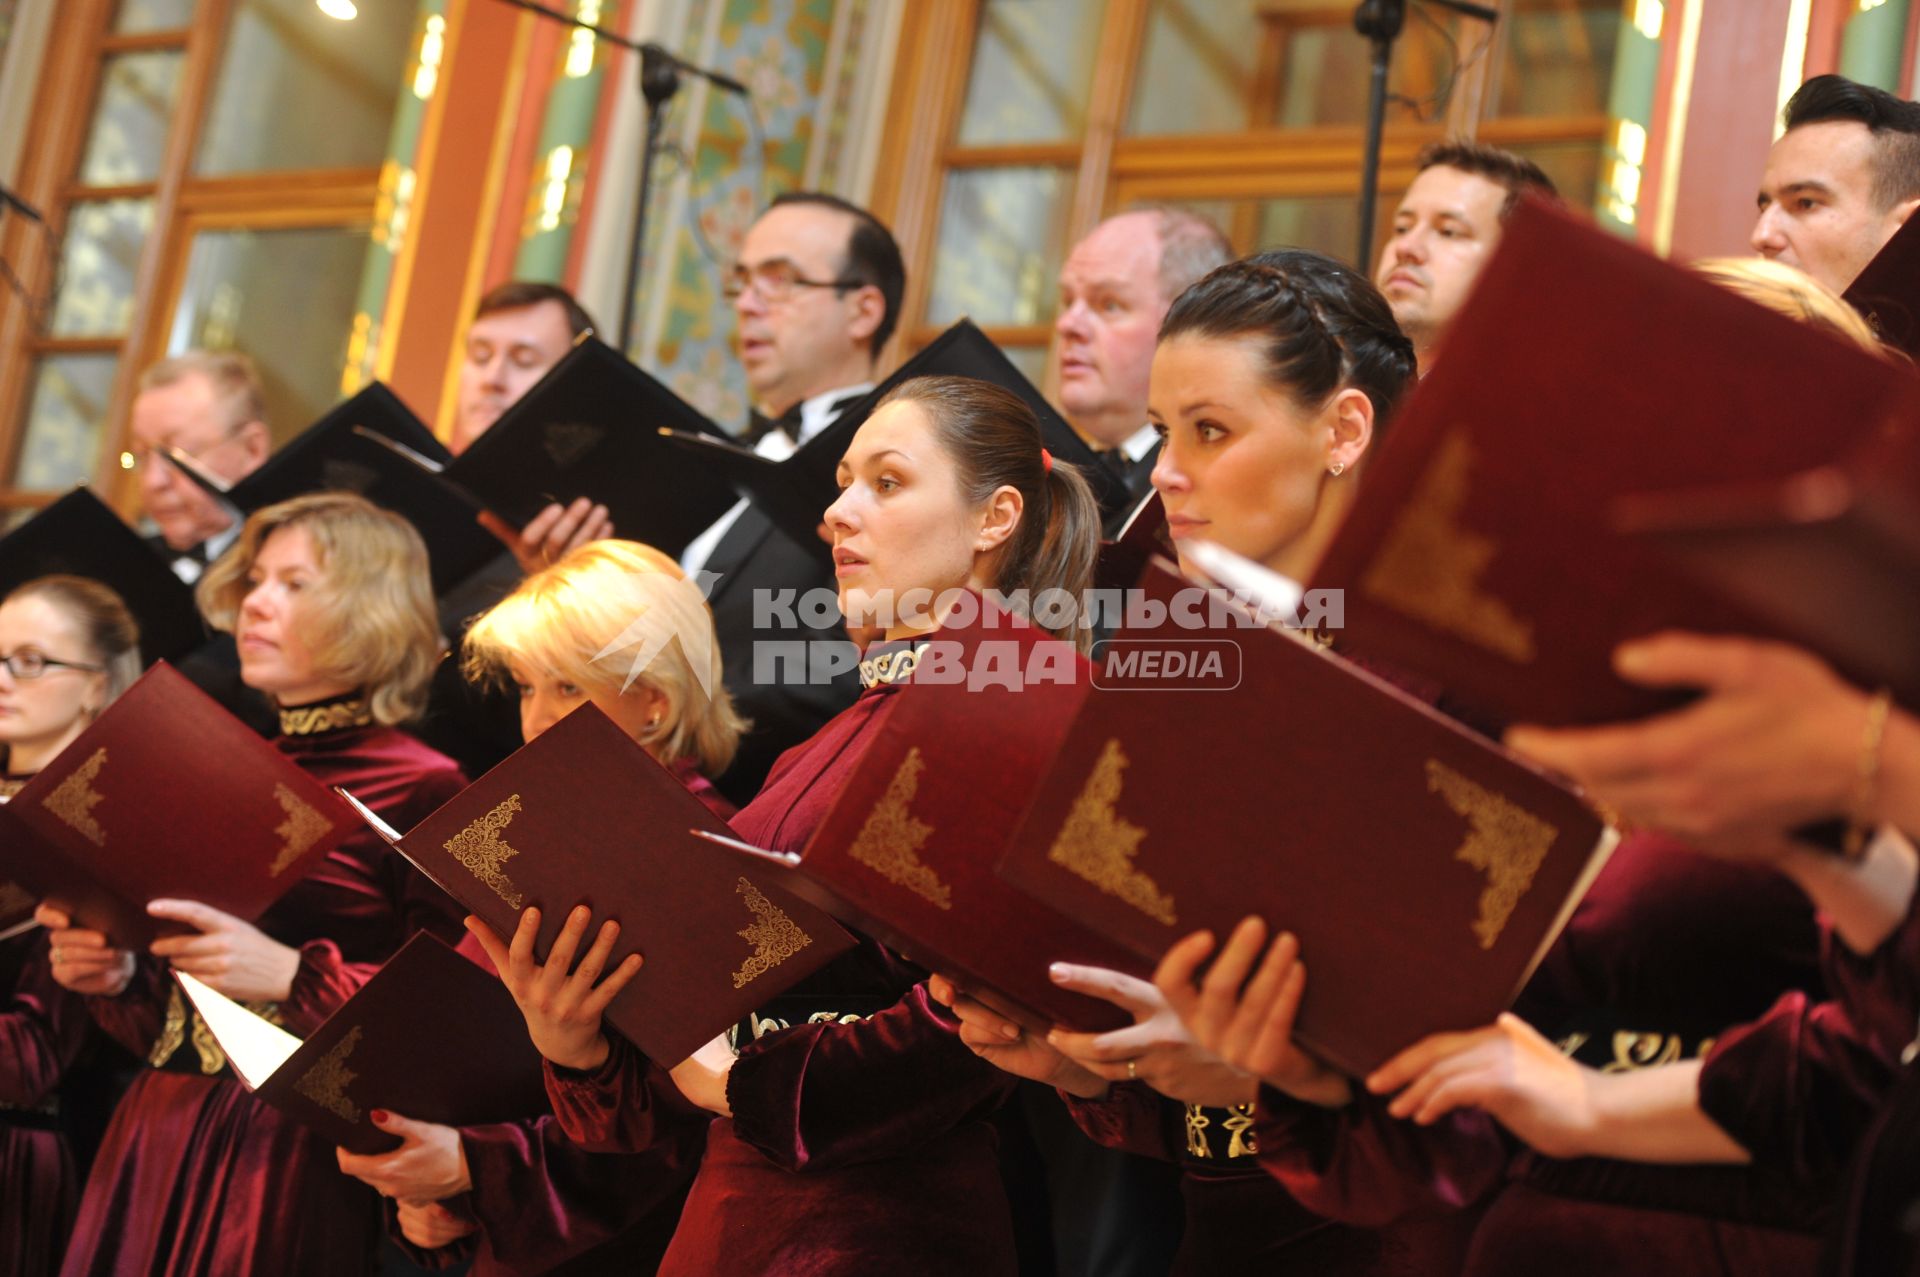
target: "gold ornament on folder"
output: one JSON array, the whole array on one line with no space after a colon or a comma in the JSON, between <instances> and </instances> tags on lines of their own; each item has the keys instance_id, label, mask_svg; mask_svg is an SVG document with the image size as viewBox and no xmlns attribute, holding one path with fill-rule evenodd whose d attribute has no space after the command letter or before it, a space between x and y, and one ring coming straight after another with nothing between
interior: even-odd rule
<instances>
[{"instance_id":1,"label":"gold ornament on folder","mask_svg":"<svg viewBox=\"0 0 1920 1277\"><path fill-rule=\"evenodd\" d=\"M327 819L297 796L283 783L276 783L274 796L287 818L273 830L283 842L270 867L270 875L276 877L302 858L332 826Z\"/></svg>"},{"instance_id":2,"label":"gold ornament on folder","mask_svg":"<svg viewBox=\"0 0 1920 1277\"><path fill-rule=\"evenodd\" d=\"M1472 447L1462 435L1455 434L1447 438L1397 514L1375 558L1362 576L1361 591L1381 604L1516 663L1529 663L1536 658L1532 623L1515 615L1503 601L1483 591L1480 580L1499 549L1493 538L1466 530L1459 521L1467 497L1473 460Z\"/></svg>"},{"instance_id":3,"label":"gold ornament on folder","mask_svg":"<svg viewBox=\"0 0 1920 1277\"><path fill-rule=\"evenodd\" d=\"M881 799L868 816L848 853L851 858L875 871L890 882L916 894L942 910L951 909L951 888L940 880L933 868L920 860L919 851L935 831L932 826L913 817L910 811L925 764L918 746L910 748Z\"/></svg>"},{"instance_id":4,"label":"gold ornament on folder","mask_svg":"<svg viewBox=\"0 0 1920 1277\"><path fill-rule=\"evenodd\" d=\"M811 944L811 938L792 921L789 916L743 877L738 880L736 891L743 896L756 921L737 933L754 947L754 952L732 976L733 987L738 990Z\"/></svg>"},{"instance_id":5,"label":"gold ornament on folder","mask_svg":"<svg viewBox=\"0 0 1920 1277\"><path fill-rule=\"evenodd\" d=\"M1454 856L1487 876L1488 882L1479 899L1479 916L1471 927L1482 949L1492 949L1560 832L1550 823L1522 809L1508 799L1481 786L1438 761L1426 760L1428 791L1438 793L1450 808L1469 822L1469 835Z\"/></svg>"},{"instance_id":6,"label":"gold ornament on folder","mask_svg":"<svg viewBox=\"0 0 1920 1277\"><path fill-rule=\"evenodd\" d=\"M295 1083L295 1090L302 1096L344 1120L357 1123L361 1118L361 1111L346 1094L346 1089L359 1075L345 1065L362 1036L362 1026L356 1024L348 1034L310 1066Z\"/></svg>"},{"instance_id":7,"label":"gold ornament on folder","mask_svg":"<svg viewBox=\"0 0 1920 1277\"><path fill-rule=\"evenodd\" d=\"M0 881L0 918L28 909L37 902L38 896L14 881Z\"/></svg>"},{"instance_id":8,"label":"gold ornament on folder","mask_svg":"<svg viewBox=\"0 0 1920 1277\"><path fill-rule=\"evenodd\" d=\"M603 427L581 422L553 422L546 426L542 435L543 448L556 468L564 470L572 467L602 442L607 432Z\"/></svg>"},{"instance_id":9,"label":"gold ornament on folder","mask_svg":"<svg viewBox=\"0 0 1920 1277\"><path fill-rule=\"evenodd\" d=\"M97 847L105 845L105 832L91 814L94 809L104 798L93 786L108 757L106 748L102 747L64 780L42 801L45 809Z\"/></svg>"},{"instance_id":10,"label":"gold ornament on folder","mask_svg":"<svg viewBox=\"0 0 1920 1277\"><path fill-rule=\"evenodd\" d=\"M1118 816L1114 808L1123 791L1123 771L1129 765L1118 739L1111 739L1106 746L1049 851L1049 859L1108 894L1113 895L1169 928L1177 924L1173 898L1159 889L1153 880L1134 865L1134 858L1147 830Z\"/></svg>"},{"instance_id":11,"label":"gold ornament on folder","mask_svg":"<svg viewBox=\"0 0 1920 1277\"><path fill-rule=\"evenodd\" d=\"M524 896L502 869L503 863L520 853L500 836L522 808L521 796L515 793L443 844L446 851L513 909L522 909Z\"/></svg>"}]
</instances>

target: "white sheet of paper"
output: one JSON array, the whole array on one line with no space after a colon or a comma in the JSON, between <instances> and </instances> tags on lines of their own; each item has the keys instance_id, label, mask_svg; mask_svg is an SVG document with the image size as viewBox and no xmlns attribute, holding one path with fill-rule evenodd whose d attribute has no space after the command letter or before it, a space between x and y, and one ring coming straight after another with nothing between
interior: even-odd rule
<instances>
[{"instance_id":1,"label":"white sheet of paper","mask_svg":"<svg viewBox=\"0 0 1920 1277\"><path fill-rule=\"evenodd\" d=\"M302 1040L183 972L174 972L175 976L227 1056L235 1071L250 1091L256 1089L285 1063L302 1044Z\"/></svg>"},{"instance_id":2,"label":"white sheet of paper","mask_svg":"<svg viewBox=\"0 0 1920 1277\"><path fill-rule=\"evenodd\" d=\"M1255 604L1265 616L1275 618L1297 617L1304 592L1301 584L1211 542L1195 540L1187 542L1183 548L1196 565L1216 583Z\"/></svg>"},{"instance_id":3,"label":"white sheet of paper","mask_svg":"<svg viewBox=\"0 0 1920 1277\"><path fill-rule=\"evenodd\" d=\"M362 803L352 794L343 788L336 786L334 790L353 810L389 844L397 844L403 836L376 813Z\"/></svg>"}]
</instances>

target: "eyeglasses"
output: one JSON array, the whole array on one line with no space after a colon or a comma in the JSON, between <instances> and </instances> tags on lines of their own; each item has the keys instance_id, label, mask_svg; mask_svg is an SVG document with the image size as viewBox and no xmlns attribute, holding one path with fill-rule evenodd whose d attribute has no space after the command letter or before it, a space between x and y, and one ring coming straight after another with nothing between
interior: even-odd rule
<instances>
[{"instance_id":1,"label":"eyeglasses","mask_svg":"<svg viewBox=\"0 0 1920 1277\"><path fill-rule=\"evenodd\" d=\"M769 262L751 268L737 263L722 281L722 292L728 299L736 299L751 289L767 304L779 304L790 300L797 288L830 288L840 292L865 286L866 281L857 279L817 280L805 278L789 262Z\"/></svg>"},{"instance_id":2,"label":"eyeglasses","mask_svg":"<svg viewBox=\"0 0 1920 1277\"><path fill-rule=\"evenodd\" d=\"M22 681L37 680L50 670L63 669L94 673L103 672L104 666L59 660L49 657L34 649L24 649L0 657L0 666L4 666L14 679Z\"/></svg>"},{"instance_id":3,"label":"eyeglasses","mask_svg":"<svg viewBox=\"0 0 1920 1277\"><path fill-rule=\"evenodd\" d=\"M201 463L204 457L238 438L241 427L235 427L230 429L218 439L192 451L180 448L156 449L139 444L135 444L121 454L121 465L124 470L140 470L151 460L169 451L190 463Z\"/></svg>"}]
</instances>

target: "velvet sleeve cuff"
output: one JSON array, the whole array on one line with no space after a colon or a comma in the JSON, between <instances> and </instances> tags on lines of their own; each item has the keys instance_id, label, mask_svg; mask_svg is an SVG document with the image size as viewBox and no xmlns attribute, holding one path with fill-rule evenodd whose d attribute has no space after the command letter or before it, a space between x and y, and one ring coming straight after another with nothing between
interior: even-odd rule
<instances>
[{"instance_id":1,"label":"velvet sleeve cuff","mask_svg":"<svg viewBox=\"0 0 1920 1277\"><path fill-rule=\"evenodd\" d=\"M1170 1103L1144 1083L1135 1081L1113 1083L1103 1098L1089 1099L1059 1092L1072 1119L1087 1136L1102 1146L1164 1161L1177 1160L1168 1145L1162 1105Z\"/></svg>"},{"instance_id":2,"label":"velvet sleeve cuff","mask_svg":"<svg viewBox=\"0 0 1920 1277\"><path fill-rule=\"evenodd\" d=\"M1759 1021L1730 1030L1718 1039L1702 1064L1698 1093L1701 1110L1764 1166L1788 1174L1801 1186L1828 1186L1844 1167L1897 1075L1893 1058L1852 1022L1845 1007L1837 1002L1816 1002L1796 991L1783 996Z\"/></svg>"},{"instance_id":3,"label":"velvet sleeve cuff","mask_svg":"<svg viewBox=\"0 0 1920 1277\"><path fill-rule=\"evenodd\" d=\"M1509 1159L1506 1142L1489 1117L1477 1111L1456 1111L1429 1128L1389 1117L1384 1099L1362 1094L1340 1109L1330 1109L1300 1101L1263 1085L1256 1108L1256 1136L1259 1162L1300 1204L1325 1217L1360 1226L1379 1227L1413 1212L1460 1209L1477 1202L1500 1182Z\"/></svg>"},{"instance_id":4,"label":"velvet sleeve cuff","mask_svg":"<svg viewBox=\"0 0 1920 1277\"><path fill-rule=\"evenodd\" d=\"M1016 1084L1015 1078L978 1057L958 1038L958 1023L917 984L897 1003L868 1018L852 1022L808 1023L771 1033L743 1048L728 1077L727 1092L736 1134L778 1166L793 1171L830 1168L902 1155L1000 1106Z\"/></svg>"}]
</instances>

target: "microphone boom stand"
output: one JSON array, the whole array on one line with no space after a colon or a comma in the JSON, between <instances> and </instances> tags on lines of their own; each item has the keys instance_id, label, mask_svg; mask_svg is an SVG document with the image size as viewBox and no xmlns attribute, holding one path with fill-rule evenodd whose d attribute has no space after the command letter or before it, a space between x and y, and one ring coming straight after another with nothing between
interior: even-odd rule
<instances>
[{"instance_id":1,"label":"microphone boom stand","mask_svg":"<svg viewBox=\"0 0 1920 1277\"><path fill-rule=\"evenodd\" d=\"M1402 33L1406 11L1406 0L1361 0L1352 18L1356 31L1372 43L1370 84L1359 213L1359 243L1355 266L1363 272L1372 272L1372 253L1389 70L1394 40ZM1442 7L1491 24L1500 16L1495 10L1463 0L1429 0Z\"/></svg>"},{"instance_id":2,"label":"microphone boom stand","mask_svg":"<svg viewBox=\"0 0 1920 1277\"><path fill-rule=\"evenodd\" d=\"M617 345L624 356L630 349L634 305L641 272L654 158L664 129L666 105L679 90L683 74L703 78L719 89L747 97L747 87L732 78L686 61L656 43L635 41L622 34L530 0L500 0L505 3L569 26L592 32L597 39L640 55L639 85L645 113L645 135L636 195L636 207L621 305Z\"/></svg>"}]
</instances>

